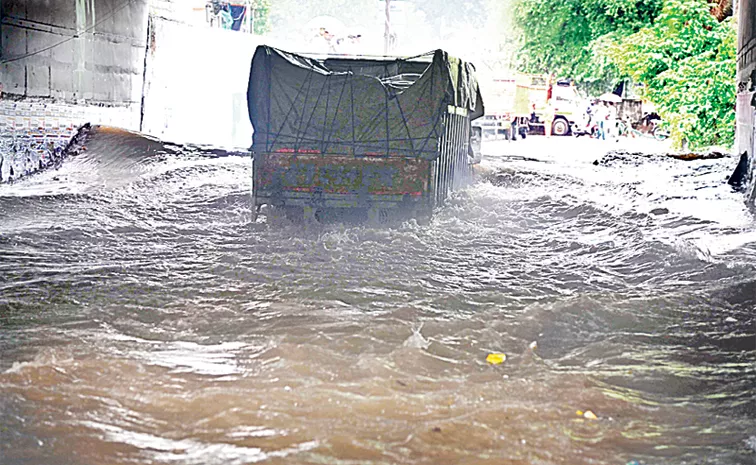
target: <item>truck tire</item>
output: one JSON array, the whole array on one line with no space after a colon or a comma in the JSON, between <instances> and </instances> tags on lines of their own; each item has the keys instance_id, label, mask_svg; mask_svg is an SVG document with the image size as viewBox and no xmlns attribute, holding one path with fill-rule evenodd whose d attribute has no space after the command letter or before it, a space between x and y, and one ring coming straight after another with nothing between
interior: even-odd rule
<instances>
[{"instance_id":1,"label":"truck tire","mask_svg":"<svg viewBox=\"0 0 756 465\"><path fill-rule=\"evenodd\" d=\"M569 124L567 120L563 118L559 118L554 121L552 125L552 129L551 134L557 136L565 136L569 134L570 130Z\"/></svg>"}]
</instances>

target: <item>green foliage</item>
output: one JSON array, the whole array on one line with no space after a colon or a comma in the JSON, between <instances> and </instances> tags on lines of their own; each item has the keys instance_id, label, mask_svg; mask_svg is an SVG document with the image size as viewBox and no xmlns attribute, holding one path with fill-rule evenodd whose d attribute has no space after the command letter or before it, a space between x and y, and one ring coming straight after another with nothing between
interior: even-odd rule
<instances>
[{"instance_id":1,"label":"green foliage","mask_svg":"<svg viewBox=\"0 0 756 465\"><path fill-rule=\"evenodd\" d=\"M669 124L674 142L679 146L686 140L693 148L712 145L730 145L734 137L734 125L736 33L731 20L719 23L711 13L711 6L707 0L516 0L514 15L520 32L519 69L529 72L551 72L575 79L581 87L595 94L608 90L619 80L628 77L645 85L646 97L655 104L661 116Z\"/></svg>"},{"instance_id":2,"label":"green foliage","mask_svg":"<svg viewBox=\"0 0 756 465\"><path fill-rule=\"evenodd\" d=\"M710 14L710 5L704 0L665 0L664 7L654 24L616 42L606 49L606 56L616 64L620 71L646 85L646 97L655 104L661 117L668 122L674 142L680 147L685 139L694 148L716 145L730 146L734 139L735 117L736 32L731 20L720 23Z\"/></svg>"},{"instance_id":3,"label":"green foliage","mask_svg":"<svg viewBox=\"0 0 756 465\"><path fill-rule=\"evenodd\" d=\"M254 34L263 35L270 31L270 21L269 17L270 13L270 0L254 0L251 5L253 17L253 30Z\"/></svg>"},{"instance_id":4,"label":"green foliage","mask_svg":"<svg viewBox=\"0 0 756 465\"><path fill-rule=\"evenodd\" d=\"M515 0L513 11L520 38L518 67L525 72L547 72L575 79L582 87L594 92L606 89L621 78L619 70L603 51L616 37L631 34L652 23L661 8L661 0Z\"/></svg>"}]
</instances>

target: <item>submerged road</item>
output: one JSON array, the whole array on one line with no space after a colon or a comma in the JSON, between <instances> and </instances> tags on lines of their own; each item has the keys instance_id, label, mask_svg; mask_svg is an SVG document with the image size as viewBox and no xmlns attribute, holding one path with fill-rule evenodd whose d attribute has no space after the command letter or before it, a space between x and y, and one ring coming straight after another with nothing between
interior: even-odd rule
<instances>
[{"instance_id":1,"label":"submerged road","mask_svg":"<svg viewBox=\"0 0 756 465\"><path fill-rule=\"evenodd\" d=\"M250 224L249 158L213 156L114 131L101 133L82 155L67 160L61 168L0 189L0 464L94 464L368 464L574 464L624 464L634 459L646 464L743 464L756 462L756 224L741 200L724 182L737 160L680 161L659 157L625 156L600 160L607 149L627 144L562 138L486 143L484 167L494 175L457 193L427 226L410 222L381 228L338 224L298 226L281 219ZM485 363L492 351L508 354L501 366Z\"/></svg>"}]
</instances>

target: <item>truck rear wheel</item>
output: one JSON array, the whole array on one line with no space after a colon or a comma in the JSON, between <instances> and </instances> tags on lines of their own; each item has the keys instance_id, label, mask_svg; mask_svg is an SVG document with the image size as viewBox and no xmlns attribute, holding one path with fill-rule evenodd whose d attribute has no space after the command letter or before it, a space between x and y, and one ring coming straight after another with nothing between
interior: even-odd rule
<instances>
[{"instance_id":1,"label":"truck rear wheel","mask_svg":"<svg viewBox=\"0 0 756 465\"><path fill-rule=\"evenodd\" d=\"M569 125L566 119L560 118L554 121L552 125L552 135L559 136L565 136L569 134Z\"/></svg>"}]
</instances>

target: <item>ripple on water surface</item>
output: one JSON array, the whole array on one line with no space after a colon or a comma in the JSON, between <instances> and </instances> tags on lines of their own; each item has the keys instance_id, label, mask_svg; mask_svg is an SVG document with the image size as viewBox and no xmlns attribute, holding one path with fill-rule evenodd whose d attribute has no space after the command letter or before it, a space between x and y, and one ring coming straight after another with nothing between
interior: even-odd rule
<instances>
[{"instance_id":1,"label":"ripple on water surface","mask_svg":"<svg viewBox=\"0 0 756 465\"><path fill-rule=\"evenodd\" d=\"M54 180L44 174L0 191L0 274L0 421L0 463L188 463L192 464L305 463L624 463L634 458L645 463L747 463L754 460L756 357L753 311L756 295L748 226L743 220L719 222L676 199L647 195L650 183L632 177L637 165L545 164L524 160L501 167L502 177L464 189L425 227L411 221L385 228L336 224L301 227L280 219L250 224L249 159L174 147L120 132L90 143L86 157L66 163ZM681 179L677 191L700 190L701 176L658 163L643 168ZM733 206L724 191L694 196L690 202ZM492 366L484 361L491 351L509 355L504 365ZM709 160L705 177L730 168ZM599 417L595 421L576 413L588 409Z\"/></svg>"}]
</instances>

